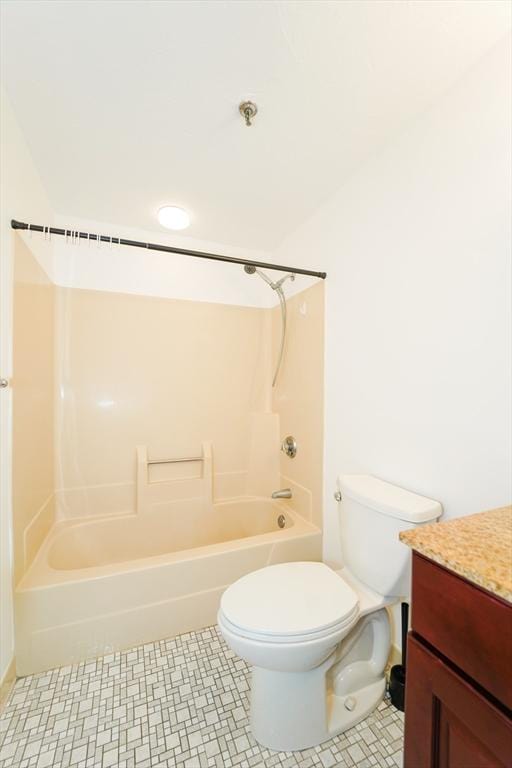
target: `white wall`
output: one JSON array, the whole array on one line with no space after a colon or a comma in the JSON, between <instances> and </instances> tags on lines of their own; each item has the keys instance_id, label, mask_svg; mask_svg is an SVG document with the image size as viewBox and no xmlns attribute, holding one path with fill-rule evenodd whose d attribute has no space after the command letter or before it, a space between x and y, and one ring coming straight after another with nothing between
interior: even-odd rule
<instances>
[{"instance_id":1,"label":"white wall","mask_svg":"<svg viewBox=\"0 0 512 768\"><path fill-rule=\"evenodd\" d=\"M53 217L46 195L12 111L6 95L2 89L0 101L0 132L1 142L0 165L1 169L0 208L0 376L11 379L12 373L12 284L13 242L9 219L24 216L32 220L52 224ZM8 671L14 654L12 602L12 544L11 469L11 432L12 392L10 388L0 391L0 624L0 683ZM49 272L52 268L52 248L34 236L33 240L26 240L32 248L36 248L38 258Z\"/></svg>"},{"instance_id":2,"label":"white wall","mask_svg":"<svg viewBox=\"0 0 512 768\"><path fill-rule=\"evenodd\" d=\"M337 508L333 498L338 473L365 472L442 501L446 517L463 515L508 503L511 498L510 325L510 39L503 41L434 106L356 174L321 209L283 244L275 259L320 263L326 271L326 351L324 556L329 562L340 562Z\"/></svg>"}]
</instances>

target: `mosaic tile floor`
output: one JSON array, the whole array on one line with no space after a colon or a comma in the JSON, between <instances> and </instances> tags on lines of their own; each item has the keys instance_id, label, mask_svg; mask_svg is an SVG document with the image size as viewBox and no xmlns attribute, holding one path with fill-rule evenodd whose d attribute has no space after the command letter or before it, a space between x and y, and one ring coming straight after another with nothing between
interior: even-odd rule
<instances>
[{"instance_id":1,"label":"mosaic tile floor","mask_svg":"<svg viewBox=\"0 0 512 768\"><path fill-rule=\"evenodd\" d=\"M403 717L385 701L370 717L354 728L318 747L295 753L276 753L260 747L251 736L248 720L249 667L229 650L214 627L202 631L120 652L92 661L21 679L16 684L0 720L0 768L81 768L118 766L122 768L229 768L236 766L243 768L314 768L381 768L401 766Z\"/></svg>"}]
</instances>

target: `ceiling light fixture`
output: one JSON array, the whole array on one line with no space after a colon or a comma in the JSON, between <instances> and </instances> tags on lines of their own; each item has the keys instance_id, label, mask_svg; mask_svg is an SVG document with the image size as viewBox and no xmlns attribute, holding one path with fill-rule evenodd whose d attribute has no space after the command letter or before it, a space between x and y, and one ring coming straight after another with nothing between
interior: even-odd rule
<instances>
[{"instance_id":1,"label":"ceiling light fixture","mask_svg":"<svg viewBox=\"0 0 512 768\"><path fill-rule=\"evenodd\" d=\"M169 229L176 230L181 230L187 228L190 223L190 216L187 211L179 207L173 206L162 206L158 212L158 220L161 225Z\"/></svg>"}]
</instances>

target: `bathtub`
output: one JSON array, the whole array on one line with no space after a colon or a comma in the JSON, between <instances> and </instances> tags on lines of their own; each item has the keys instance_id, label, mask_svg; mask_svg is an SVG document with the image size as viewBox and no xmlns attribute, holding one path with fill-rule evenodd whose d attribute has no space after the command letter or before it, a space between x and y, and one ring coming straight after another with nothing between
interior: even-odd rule
<instances>
[{"instance_id":1,"label":"bathtub","mask_svg":"<svg viewBox=\"0 0 512 768\"><path fill-rule=\"evenodd\" d=\"M253 570L279 562L321 559L321 531L284 503L261 498L241 498L210 504L200 499L189 499L162 505L148 513L64 521L55 524L15 591L17 652L17 674L22 676L77 662L214 624L221 594L230 583Z\"/></svg>"}]
</instances>

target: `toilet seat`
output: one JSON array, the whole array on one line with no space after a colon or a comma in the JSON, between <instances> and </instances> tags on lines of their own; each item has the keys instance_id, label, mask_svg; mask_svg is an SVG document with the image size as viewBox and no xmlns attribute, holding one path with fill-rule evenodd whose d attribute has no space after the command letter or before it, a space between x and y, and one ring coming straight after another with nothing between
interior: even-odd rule
<instances>
[{"instance_id":1,"label":"toilet seat","mask_svg":"<svg viewBox=\"0 0 512 768\"><path fill-rule=\"evenodd\" d=\"M359 617L359 602L357 594L341 577L323 563L311 562L292 562L267 567L251 573L237 581L226 590L221 599L219 618L229 631L241 637L259 642L296 644L313 641L336 634L351 626Z\"/></svg>"},{"instance_id":2,"label":"toilet seat","mask_svg":"<svg viewBox=\"0 0 512 768\"><path fill-rule=\"evenodd\" d=\"M356 609L352 615L345 621L325 629L300 635L287 635L267 634L248 631L235 625L226 618L220 608L217 618L218 622L224 629L239 637L256 643L295 646L302 645L335 636L339 636L340 633L345 634L346 630L351 628L355 622L359 617L359 611Z\"/></svg>"}]
</instances>

